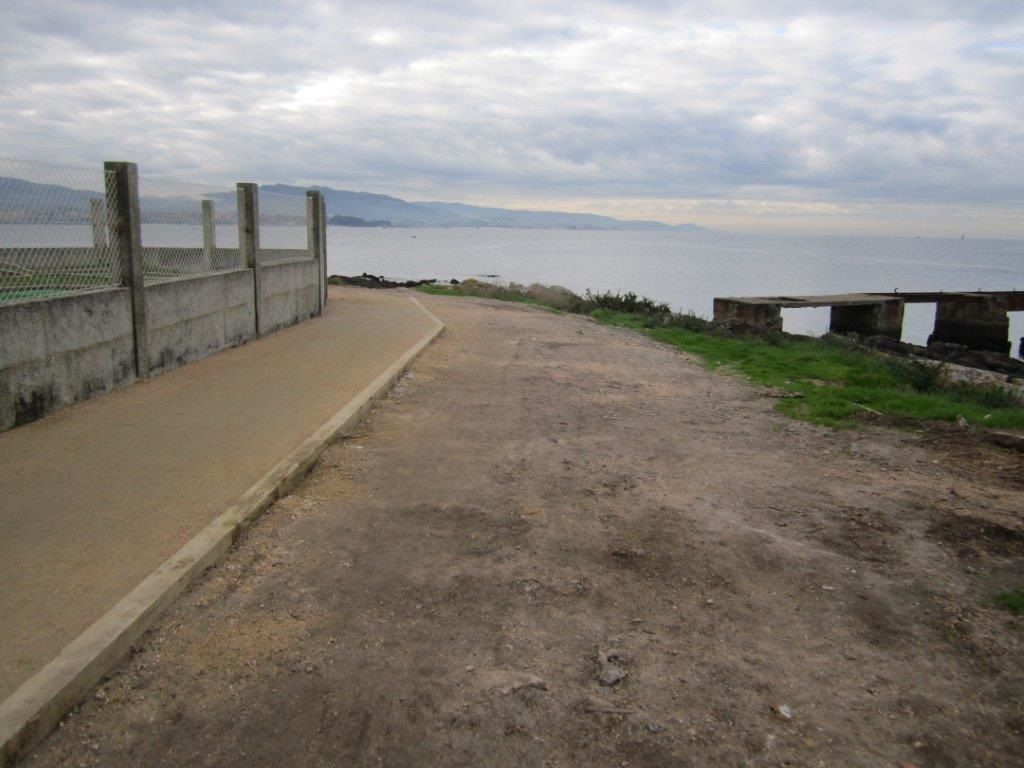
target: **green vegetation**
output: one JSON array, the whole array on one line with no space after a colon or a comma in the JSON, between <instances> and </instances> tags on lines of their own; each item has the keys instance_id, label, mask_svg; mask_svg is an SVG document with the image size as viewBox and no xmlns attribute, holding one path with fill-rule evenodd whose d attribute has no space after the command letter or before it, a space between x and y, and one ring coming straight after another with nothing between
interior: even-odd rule
<instances>
[{"instance_id":1,"label":"green vegetation","mask_svg":"<svg viewBox=\"0 0 1024 768\"><path fill-rule=\"evenodd\" d=\"M469 286L477 281L466 281L457 286L424 285L417 288L419 291L433 295L476 296L514 302L532 304L539 306L544 306L539 301L529 298L526 294L502 287L484 283L478 283L482 286L489 286L490 290L482 290L478 292L470 292L464 289L460 289L460 286Z\"/></svg>"},{"instance_id":2,"label":"green vegetation","mask_svg":"<svg viewBox=\"0 0 1024 768\"><path fill-rule=\"evenodd\" d=\"M999 607L1019 615L1024 615L1024 589L1014 589L999 592L993 598L993 602Z\"/></svg>"},{"instance_id":3,"label":"green vegetation","mask_svg":"<svg viewBox=\"0 0 1024 768\"><path fill-rule=\"evenodd\" d=\"M853 427L867 414L879 414L903 421L955 421L960 415L970 423L987 427L1024 429L1024 404L1017 395L999 386L950 382L943 366L888 356L861 347L840 337L808 338L782 334L736 335L692 314L671 313L667 305L631 294L593 294L588 291L583 298L562 288L542 286L500 286L469 280L454 286L424 286L419 290L438 295L477 296L537 305L552 309L589 315L604 324L630 328L696 356L709 368L729 370L743 374L752 381L786 393L777 406L780 411L798 419L832 427Z\"/></svg>"}]
</instances>

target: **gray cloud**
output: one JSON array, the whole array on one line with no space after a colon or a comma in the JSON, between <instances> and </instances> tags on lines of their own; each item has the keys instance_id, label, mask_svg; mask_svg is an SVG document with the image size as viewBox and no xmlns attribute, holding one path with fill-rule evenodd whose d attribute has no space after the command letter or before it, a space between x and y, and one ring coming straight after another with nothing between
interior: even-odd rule
<instances>
[{"instance_id":1,"label":"gray cloud","mask_svg":"<svg viewBox=\"0 0 1024 768\"><path fill-rule=\"evenodd\" d=\"M1014 206L1024 202L1024 9L1020 2L836 2L830 3L764 2L454 2L431 4L388 2L103 2L64 3L12 0L0 34L0 131L3 155L88 163L114 158L135 159L149 172L223 183L243 179L321 183L435 197L519 201L540 198L765 201L868 205L881 203Z\"/></svg>"}]
</instances>

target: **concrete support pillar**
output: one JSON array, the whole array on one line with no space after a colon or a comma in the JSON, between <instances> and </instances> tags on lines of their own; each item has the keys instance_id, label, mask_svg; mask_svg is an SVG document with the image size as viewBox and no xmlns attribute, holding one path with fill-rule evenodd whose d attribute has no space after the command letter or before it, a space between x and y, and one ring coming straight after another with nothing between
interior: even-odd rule
<instances>
[{"instance_id":1,"label":"concrete support pillar","mask_svg":"<svg viewBox=\"0 0 1024 768\"><path fill-rule=\"evenodd\" d=\"M307 190L306 195L307 239L307 247L311 258L316 262L318 275L317 287L318 291L318 314L322 314L324 302L323 277L324 247L322 211L322 193L315 190Z\"/></svg>"},{"instance_id":2,"label":"concrete support pillar","mask_svg":"<svg viewBox=\"0 0 1024 768\"><path fill-rule=\"evenodd\" d=\"M208 271L212 271L216 247L216 241L214 207L213 200L201 200L202 214L203 246L203 266Z\"/></svg>"},{"instance_id":3,"label":"concrete support pillar","mask_svg":"<svg viewBox=\"0 0 1024 768\"><path fill-rule=\"evenodd\" d=\"M103 198L92 198L90 201L90 208L93 242L93 246L99 255L106 249L108 243L107 234L107 226L106 203Z\"/></svg>"},{"instance_id":4,"label":"concrete support pillar","mask_svg":"<svg viewBox=\"0 0 1024 768\"><path fill-rule=\"evenodd\" d=\"M832 306L830 312L830 333L856 333L867 336L881 335L898 340L901 338L904 313L904 302L898 298L867 304L845 305Z\"/></svg>"},{"instance_id":5,"label":"concrete support pillar","mask_svg":"<svg viewBox=\"0 0 1024 768\"><path fill-rule=\"evenodd\" d=\"M1008 299L1004 297L969 295L953 295L938 301L936 305L936 318L933 332L928 339L928 344L943 342L959 344L975 350L992 351L1009 355L1011 348L1009 333Z\"/></svg>"},{"instance_id":6,"label":"concrete support pillar","mask_svg":"<svg viewBox=\"0 0 1024 768\"><path fill-rule=\"evenodd\" d=\"M129 289L131 298L136 374L138 378L148 378L149 367L141 226L139 205L137 165L133 163L108 161L103 165L108 182L108 221L114 254L120 265L120 283Z\"/></svg>"},{"instance_id":7,"label":"concrete support pillar","mask_svg":"<svg viewBox=\"0 0 1024 768\"><path fill-rule=\"evenodd\" d=\"M770 330L782 330L781 308L777 305L757 302L747 302L724 298L714 298L714 321L722 323L741 323Z\"/></svg>"},{"instance_id":8,"label":"concrete support pillar","mask_svg":"<svg viewBox=\"0 0 1024 768\"><path fill-rule=\"evenodd\" d=\"M242 264L249 268L253 269L254 279L255 332L257 337L262 336L263 310L263 297L261 273L262 267L261 262L259 238L258 184L250 183L240 183L236 185L238 220L239 246Z\"/></svg>"}]
</instances>

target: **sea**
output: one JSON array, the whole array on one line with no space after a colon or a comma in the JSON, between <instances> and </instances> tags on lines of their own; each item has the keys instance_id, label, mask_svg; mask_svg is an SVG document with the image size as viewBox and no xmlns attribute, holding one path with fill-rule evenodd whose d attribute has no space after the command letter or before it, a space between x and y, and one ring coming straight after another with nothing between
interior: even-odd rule
<instances>
[{"instance_id":1,"label":"sea","mask_svg":"<svg viewBox=\"0 0 1024 768\"><path fill-rule=\"evenodd\" d=\"M762 235L716 233L493 229L372 229L333 227L328 229L328 269L331 274L357 275L364 272L395 278L480 279L500 282L557 284L575 291L632 291L670 304L675 310L711 317L714 297L907 291L1024 290L1024 240L967 238L947 239L906 237ZM829 308L783 309L784 330L816 336L827 331ZM905 309L903 341L924 345L934 323L934 304L908 304ZM1024 312L1010 313L1010 336L1016 356L1024 330Z\"/></svg>"},{"instance_id":2,"label":"sea","mask_svg":"<svg viewBox=\"0 0 1024 768\"><path fill-rule=\"evenodd\" d=\"M357 275L365 272L397 279L479 279L505 283L560 285L575 291L632 291L670 304L676 310L711 317L714 297L909 291L1024 290L1024 239L1003 239L747 234L713 232L552 230L477 228L418 229L333 227L328 228L328 269L331 274ZM46 227L1 225L0 247L89 245L92 231L84 226ZM201 227L143 223L143 244L194 247L202 245ZM829 308L783 309L784 328L790 332L816 335L827 331ZM924 345L934 323L934 304L907 304L902 339ZM267 247L305 248L306 228L261 226L261 243ZM1010 336L1016 356L1024 330L1024 311L1010 314ZM216 226L217 245L237 248L237 227L224 224Z\"/></svg>"}]
</instances>

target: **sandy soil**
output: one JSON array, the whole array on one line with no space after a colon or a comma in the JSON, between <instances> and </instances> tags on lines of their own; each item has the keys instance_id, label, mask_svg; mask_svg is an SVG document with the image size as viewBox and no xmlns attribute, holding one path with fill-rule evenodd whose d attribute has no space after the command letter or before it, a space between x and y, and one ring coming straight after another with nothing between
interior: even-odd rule
<instances>
[{"instance_id":1,"label":"sandy soil","mask_svg":"<svg viewBox=\"0 0 1024 768\"><path fill-rule=\"evenodd\" d=\"M354 436L332 447L294 495L282 501L164 617L127 662L26 762L30 766L351 766L360 765L559 766L1007 766L1024 764L1024 622L986 602L1000 588L1024 584L1024 460L992 446L875 427L836 433L777 416L766 393L734 377L705 371L687 357L634 334L540 311L478 300L434 298L428 302L449 328Z\"/></svg>"}]
</instances>

